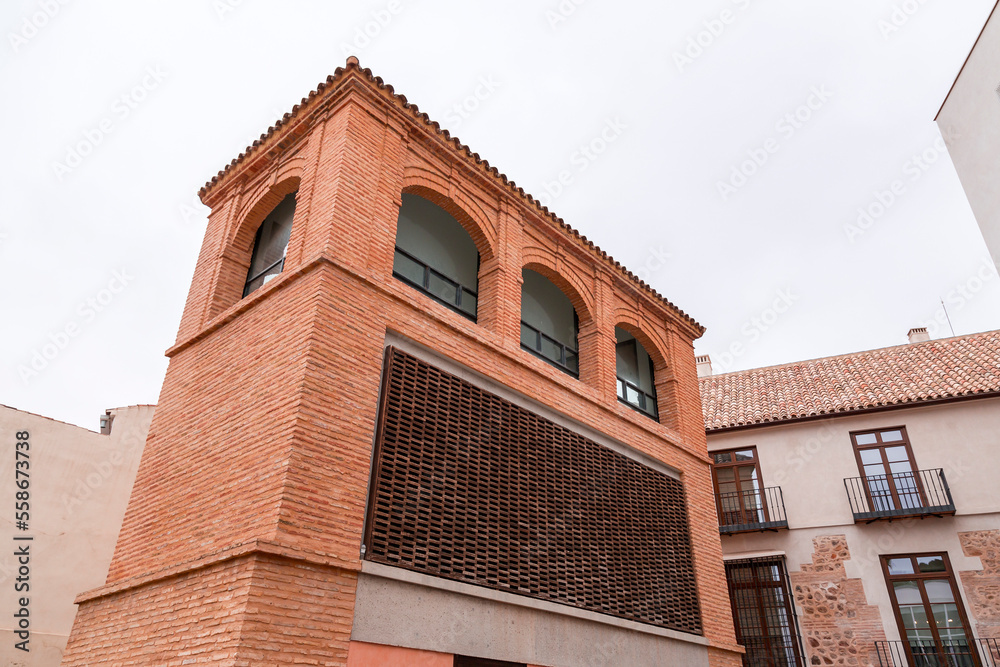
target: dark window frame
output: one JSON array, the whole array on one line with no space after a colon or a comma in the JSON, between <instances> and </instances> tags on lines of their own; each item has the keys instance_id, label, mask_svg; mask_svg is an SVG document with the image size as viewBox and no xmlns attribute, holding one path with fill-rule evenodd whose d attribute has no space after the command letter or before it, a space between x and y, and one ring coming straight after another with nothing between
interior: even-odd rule
<instances>
[{"instance_id":1,"label":"dark window frame","mask_svg":"<svg viewBox=\"0 0 1000 667\"><path fill-rule=\"evenodd\" d=\"M981 664L974 635L950 560L948 552L922 552L880 555L880 564L885 580L904 651L911 664L916 664L909 639L905 635L905 627L893 582L917 580L925 613L929 621L934 621L929 624L938 652L937 656L943 666L951 664L947 659L925 588L923 584L925 580L948 580L962 624L970 654L976 667ZM941 557L946 569L942 572L920 572L917 559ZM889 571L889 561L895 559L907 559L911 559L914 573L892 575Z\"/></svg>"},{"instance_id":2,"label":"dark window frame","mask_svg":"<svg viewBox=\"0 0 1000 667\"><path fill-rule=\"evenodd\" d=\"M266 281L251 290L251 285L260 278L270 275L272 270L277 267L277 271L272 274L276 276L281 274L283 270L291 237L291 230L294 226L294 221L298 190L283 197L267 214L258 226L251 251L250 263L247 269L247 277L244 284L241 299L264 287ZM263 231L265 225L274 213L289 197L293 197L292 218L289 231L289 239L284 245L282 257L268 266L251 275L253 264L259 250Z\"/></svg>"},{"instance_id":3,"label":"dark window frame","mask_svg":"<svg viewBox=\"0 0 1000 667\"><path fill-rule=\"evenodd\" d=\"M649 361L650 378L653 386L652 393L647 393L636 384L624 379L618 374L617 363L617 352L623 346L629 346L633 347L637 368L639 359L638 350L641 344L637 339L633 338L627 341L616 342L616 393L619 402L659 423L658 400L655 385L655 369L651 356ZM633 389L639 396L640 405L636 405L625 398L628 394L628 388ZM648 351L645 352L649 358Z\"/></svg>"},{"instance_id":4,"label":"dark window frame","mask_svg":"<svg viewBox=\"0 0 1000 667\"><path fill-rule=\"evenodd\" d=\"M753 466L756 470L760 500L760 508L747 509L744 500L744 493L741 487L739 473L734 471L734 477L737 488L736 494L739 502L740 521L726 522L725 525L766 523L770 521L770 517L764 490L765 487L756 445L751 445L725 450L714 450L709 453L712 458L712 473L713 489L719 504L719 518L721 524L725 513L721 505L722 498L717 473L717 469L728 468L749 467ZM735 452L748 451L753 451L753 461L735 461ZM728 453L732 456L730 462L716 463L716 456ZM760 509L763 513L763 523L755 513Z\"/></svg>"},{"instance_id":5,"label":"dark window frame","mask_svg":"<svg viewBox=\"0 0 1000 667\"><path fill-rule=\"evenodd\" d=\"M861 452L867 450L879 450L882 464L885 470L885 481L894 510L904 509L906 505L900 498L895 476L903 473L892 473L885 449L891 447L905 446L912 477L920 503L919 507L927 507L929 503L905 426L891 426L851 431L850 435L859 472L863 481L862 486L870 507L873 511L883 503L875 499L885 497L872 495L871 480L876 480L883 476L866 474ZM899 430L903 441L883 442L881 433ZM859 444L857 440L859 435L875 434L876 444Z\"/></svg>"},{"instance_id":6,"label":"dark window frame","mask_svg":"<svg viewBox=\"0 0 1000 667\"><path fill-rule=\"evenodd\" d=\"M537 344L534 348L527 345L521 340L520 345L523 350L559 369L575 378L579 379L579 366L580 362L579 347L579 317L575 307L573 307L574 317L574 336L577 340L575 348L548 335L521 319L521 326L530 329L535 335ZM560 348L560 360L555 360L542 353L542 337ZM567 351L572 352L576 359L577 365L576 370L566 364L568 358Z\"/></svg>"},{"instance_id":7,"label":"dark window frame","mask_svg":"<svg viewBox=\"0 0 1000 667\"><path fill-rule=\"evenodd\" d=\"M479 301L478 292L478 286L473 290L427 264L396 244L394 252L402 255L423 269L423 284L419 284L393 269L392 276L410 286L426 296L473 322L477 322ZM456 290L456 303L450 303L430 290L430 279L432 275L454 286ZM471 313L461 308L463 293L469 293L476 301L476 313ZM478 275L481 265L481 256L477 251L477 284L478 282Z\"/></svg>"},{"instance_id":8,"label":"dark window frame","mask_svg":"<svg viewBox=\"0 0 1000 667\"><path fill-rule=\"evenodd\" d=\"M764 557L728 560L724 563L727 587L729 594L737 641L747 647L747 640L761 640L759 646L765 656L756 662L750 646L747 651L743 658L744 667L804 667L803 647L784 555ZM736 594L738 590L747 591L756 603L755 611L763 632L768 621L774 615L768 613L762 591L778 588L782 594L788 625L765 629L786 631L779 635L772 632L758 636L747 636L740 622L740 610L746 608L740 606ZM777 569L779 581L761 582L757 568L761 566L771 566ZM744 567L751 573L752 582L735 582L730 572L737 567ZM780 637L790 641L790 646L775 646L775 640ZM784 653L785 658L781 666L774 660L774 656ZM793 661L788 661L789 654L793 656Z\"/></svg>"}]
</instances>

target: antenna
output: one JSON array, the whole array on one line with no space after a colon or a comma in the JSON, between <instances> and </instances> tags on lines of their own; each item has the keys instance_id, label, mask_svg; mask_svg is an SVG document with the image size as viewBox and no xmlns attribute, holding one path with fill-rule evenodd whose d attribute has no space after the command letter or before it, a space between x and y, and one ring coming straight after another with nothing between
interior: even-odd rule
<instances>
[{"instance_id":1,"label":"antenna","mask_svg":"<svg viewBox=\"0 0 1000 667\"><path fill-rule=\"evenodd\" d=\"M950 317L944 303L943 299L941 299L940 302L944 311L945 315L950 328L952 337L955 337L955 332L951 322Z\"/></svg>"}]
</instances>

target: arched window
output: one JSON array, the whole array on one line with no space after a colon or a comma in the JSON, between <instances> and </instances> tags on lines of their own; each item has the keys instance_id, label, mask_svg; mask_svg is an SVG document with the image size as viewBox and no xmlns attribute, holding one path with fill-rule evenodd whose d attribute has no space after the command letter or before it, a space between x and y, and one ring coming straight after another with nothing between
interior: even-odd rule
<instances>
[{"instance_id":1,"label":"arched window","mask_svg":"<svg viewBox=\"0 0 1000 667\"><path fill-rule=\"evenodd\" d=\"M477 312L479 253L470 235L453 216L442 208L420 196L404 193L398 219L393 275L455 311L475 321Z\"/></svg>"},{"instance_id":2,"label":"arched window","mask_svg":"<svg viewBox=\"0 0 1000 667\"><path fill-rule=\"evenodd\" d=\"M657 402L655 391L653 363L643 345L629 333L619 327L615 327L616 341L616 370L618 399L622 402L658 421Z\"/></svg>"},{"instance_id":3,"label":"arched window","mask_svg":"<svg viewBox=\"0 0 1000 667\"><path fill-rule=\"evenodd\" d=\"M554 283L535 271L524 268L521 303L521 347L574 376L579 376L578 342L578 321L577 314L570 300Z\"/></svg>"},{"instance_id":4,"label":"arched window","mask_svg":"<svg viewBox=\"0 0 1000 667\"><path fill-rule=\"evenodd\" d=\"M296 193L291 193L285 197L266 217L258 229L256 234L251 261L243 293L243 298L257 290L282 271L290 235L296 203Z\"/></svg>"}]
</instances>

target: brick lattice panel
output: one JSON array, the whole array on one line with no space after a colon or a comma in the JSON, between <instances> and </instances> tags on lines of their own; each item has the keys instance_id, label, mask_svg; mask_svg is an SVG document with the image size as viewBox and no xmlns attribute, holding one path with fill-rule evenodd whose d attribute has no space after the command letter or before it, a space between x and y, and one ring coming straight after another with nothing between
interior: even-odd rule
<instances>
[{"instance_id":1,"label":"brick lattice panel","mask_svg":"<svg viewBox=\"0 0 1000 667\"><path fill-rule=\"evenodd\" d=\"M366 536L366 559L441 577L577 607L688 633L702 632L682 483L394 348L387 349Z\"/></svg>"}]
</instances>

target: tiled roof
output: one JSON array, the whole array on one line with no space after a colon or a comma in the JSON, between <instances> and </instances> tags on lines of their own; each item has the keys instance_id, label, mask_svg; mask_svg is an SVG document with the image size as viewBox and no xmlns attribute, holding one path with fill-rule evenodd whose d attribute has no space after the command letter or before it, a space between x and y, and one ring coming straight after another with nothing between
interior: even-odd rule
<instances>
[{"instance_id":1,"label":"tiled roof","mask_svg":"<svg viewBox=\"0 0 1000 667\"><path fill-rule=\"evenodd\" d=\"M427 128L454 152L497 181L581 243L585 248L610 265L637 286L658 300L697 330L699 334L704 333L704 327L584 236L497 169L430 118L414 104L408 102L405 96L394 93L394 88L375 75L367 68L362 69L357 58L352 56L347 59L345 67L339 67L312 91L264 133L219 172L199 190L199 195L203 198L229 175L231 171L252 156L265 155L287 137L287 128L316 108L329 92L342 82L348 73L355 72Z\"/></svg>"},{"instance_id":2,"label":"tiled roof","mask_svg":"<svg viewBox=\"0 0 1000 667\"><path fill-rule=\"evenodd\" d=\"M882 408L995 393L1000 392L1000 330L977 334L910 344L701 378L699 382L707 432L719 430Z\"/></svg>"}]
</instances>

